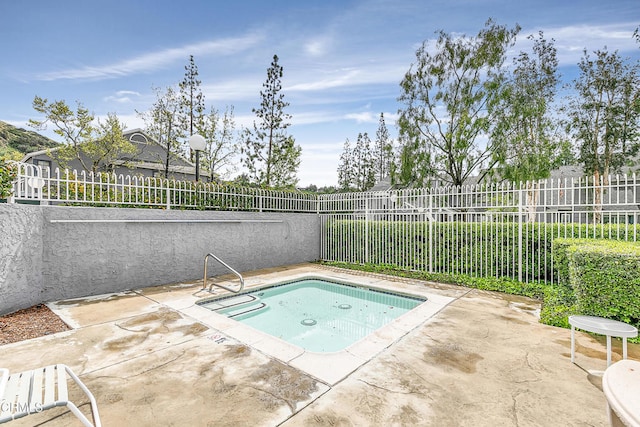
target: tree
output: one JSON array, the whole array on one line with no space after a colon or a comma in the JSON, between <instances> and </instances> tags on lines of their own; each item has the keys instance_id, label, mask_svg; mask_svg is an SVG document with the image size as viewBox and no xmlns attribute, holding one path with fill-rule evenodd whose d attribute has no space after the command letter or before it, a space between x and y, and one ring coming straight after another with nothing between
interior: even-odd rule
<instances>
[{"instance_id":1,"label":"tree","mask_svg":"<svg viewBox=\"0 0 640 427\"><path fill-rule=\"evenodd\" d=\"M200 88L201 82L198 78L198 69L195 63L193 55L190 55L189 63L185 68L185 75L183 81L179 83L180 95L180 123L184 132L188 136L193 135L195 130L204 126L205 106L204 96Z\"/></svg>"},{"instance_id":2,"label":"tree","mask_svg":"<svg viewBox=\"0 0 640 427\"><path fill-rule=\"evenodd\" d=\"M503 87L503 93L491 137L496 148L493 152L493 160L499 164L499 177L512 182L527 182L527 205L529 209L529 221L534 222L536 218L536 209L539 192L536 181L548 177L552 169L558 166L558 161L569 143L567 139L561 139L556 131L558 126L550 115L559 79L557 70L558 62L554 40L547 41L540 31L537 38L529 35L528 39L533 40L533 55L522 51L514 60L514 68L511 78Z\"/></svg>"},{"instance_id":3,"label":"tree","mask_svg":"<svg viewBox=\"0 0 640 427\"><path fill-rule=\"evenodd\" d=\"M579 145L579 159L587 173L592 174L594 178L594 221L599 222L601 218L602 204L602 188L600 184L608 185L608 175L617 170L636 155L640 147L639 136L640 100L640 69L638 63L630 64L622 59L617 51L610 53L605 50L595 51L596 58L592 59L585 50L579 65L580 75L574 82L576 94L570 101L567 112L569 119L568 128Z\"/></svg>"},{"instance_id":4,"label":"tree","mask_svg":"<svg viewBox=\"0 0 640 427\"><path fill-rule=\"evenodd\" d=\"M286 130L290 125L291 116L283 111L290 104L284 101L284 96L281 92L282 88L283 67L278 64L278 56L274 54L272 64L267 71L267 78L260 93L262 99L260 108L251 110L259 118L259 124L253 123L253 130L245 129L243 133L243 141L242 154L244 155L243 162L255 182L264 187L294 187L298 181L297 172L300 162L301 148L295 144L295 139L287 134Z\"/></svg>"},{"instance_id":5,"label":"tree","mask_svg":"<svg viewBox=\"0 0 640 427\"><path fill-rule=\"evenodd\" d=\"M77 159L85 171L92 171L91 167L82 155L81 146L91 141L95 130L93 125L94 115L78 101L75 113L63 100L50 102L45 98L35 96L32 105L37 112L44 115L44 120L29 119L29 125L38 130L46 129L48 122L54 126L53 131L62 138L66 146L57 151L55 155L58 162L62 167L66 167L68 163L71 159Z\"/></svg>"},{"instance_id":6,"label":"tree","mask_svg":"<svg viewBox=\"0 0 640 427\"><path fill-rule=\"evenodd\" d=\"M114 160L124 160L127 155L133 155L137 153L136 146L124 137L125 126L114 113L108 113L107 119L103 122L98 119L97 137L89 143L82 146L82 151L87 154L92 161L92 171L96 172L101 168L104 170L112 172L114 168Z\"/></svg>"},{"instance_id":7,"label":"tree","mask_svg":"<svg viewBox=\"0 0 640 427\"><path fill-rule=\"evenodd\" d=\"M95 118L81 103L77 103L77 108L75 112L63 101L56 101L50 102L46 99L36 96L33 102L34 109L46 117L42 120L29 119L29 125L39 130L45 129L48 122L55 127L54 132L63 138L66 145L51 154L64 168L73 160L77 160L85 171L95 172L112 170L114 161L123 155L136 153L136 149L134 145L123 137L124 126L114 113L109 113L105 122L97 121L97 125L94 124Z\"/></svg>"},{"instance_id":8,"label":"tree","mask_svg":"<svg viewBox=\"0 0 640 427\"><path fill-rule=\"evenodd\" d=\"M491 125L494 120L501 93L500 87L506 81L503 66L507 48L513 45L520 26L510 30L489 20L476 37L455 37L440 30L434 53L431 53L426 41L416 52L417 61L406 74L401 83L402 92L398 100L404 104L404 108L400 110L398 122L401 139L405 145L402 149L402 160L412 159L415 167L410 171L401 165L400 169L404 170L403 179L410 179L414 185L422 185L430 178L435 178L454 185L462 185L471 174L478 173L481 180L494 165L491 161L494 146L490 140L485 144Z\"/></svg>"},{"instance_id":9,"label":"tree","mask_svg":"<svg viewBox=\"0 0 640 427\"><path fill-rule=\"evenodd\" d=\"M353 153L351 148L349 139L347 138L345 141L342 154L341 154L337 172L338 174L338 185L340 189L344 191L348 191L352 188L354 179L353 178L353 170L354 164L353 157Z\"/></svg>"},{"instance_id":10,"label":"tree","mask_svg":"<svg viewBox=\"0 0 640 427\"><path fill-rule=\"evenodd\" d=\"M532 35L527 38L534 40L532 57L526 52L521 52L514 60L514 69L511 79L503 87L504 92L501 101L496 123L491 136L498 149L493 152L493 157L499 162L501 178L515 182L548 178L551 169L558 141L553 140L555 125L550 116L550 107L553 103L559 79L557 72L558 61L553 41L548 42L541 31L537 40Z\"/></svg>"},{"instance_id":11,"label":"tree","mask_svg":"<svg viewBox=\"0 0 640 427\"><path fill-rule=\"evenodd\" d=\"M375 184L375 165L372 153L370 139L366 131L363 135L361 132L358 136L352 155L353 162L352 167L352 183L357 191L366 191L372 188Z\"/></svg>"},{"instance_id":12,"label":"tree","mask_svg":"<svg viewBox=\"0 0 640 427\"><path fill-rule=\"evenodd\" d=\"M221 118L217 110L211 108L209 114L205 116L201 128L197 128L197 132L205 138L206 144L205 150L202 153L202 162L205 170L210 171L210 180L212 180L217 176L222 176L226 173L221 170L226 167L234 168L233 158L237 152L237 145L235 137L235 124L233 107L228 107Z\"/></svg>"},{"instance_id":13,"label":"tree","mask_svg":"<svg viewBox=\"0 0 640 427\"><path fill-rule=\"evenodd\" d=\"M146 133L157 141L165 150L162 160L164 164L164 177L168 179L171 160L177 158L181 153L181 146L180 141L184 136L184 131L181 126L180 115L180 99L172 87L168 87L164 92L159 88L152 88L156 94L156 100L149 111L142 113L138 112L138 114L145 122L145 129Z\"/></svg>"},{"instance_id":14,"label":"tree","mask_svg":"<svg viewBox=\"0 0 640 427\"><path fill-rule=\"evenodd\" d=\"M378 128L376 132L376 137L374 153L375 165L375 170L378 176L378 181L390 175L392 165L394 161L393 156L393 146L390 139L388 130L386 126L383 112L380 116Z\"/></svg>"}]
</instances>

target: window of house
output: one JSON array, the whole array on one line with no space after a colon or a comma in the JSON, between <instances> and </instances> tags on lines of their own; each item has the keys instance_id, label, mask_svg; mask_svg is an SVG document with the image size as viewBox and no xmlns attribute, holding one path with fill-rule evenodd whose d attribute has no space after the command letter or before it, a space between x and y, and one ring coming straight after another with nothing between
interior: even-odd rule
<instances>
[{"instance_id":1,"label":"window of house","mask_svg":"<svg viewBox=\"0 0 640 427\"><path fill-rule=\"evenodd\" d=\"M51 162L50 160L38 159L33 159L33 164L43 169L43 174L46 176L50 175L51 166ZM38 173L36 169L36 174Z\"/></svg>"}]
</instances>

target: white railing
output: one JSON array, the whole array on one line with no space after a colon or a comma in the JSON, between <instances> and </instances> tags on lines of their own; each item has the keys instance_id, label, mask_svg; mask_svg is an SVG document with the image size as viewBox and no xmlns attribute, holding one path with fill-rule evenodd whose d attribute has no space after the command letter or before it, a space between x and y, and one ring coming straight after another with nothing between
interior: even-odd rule
<instances>
[{"instance_id":1,"label":"white railing","mask_svg":"<svg viewBox=\"0 0 640 427\"><path fill-rule=\"evenodd\" d=\"M479 185L456 187L441 187L382 192L339 194L321 196L319 201L322 218L321 260L355 263L390 264L404 269L451 274L464 274L476 277L509 277L523 281L553 281L552 241L558 237L588 237L638 241L640 236L640 177L632 175L609 177L596 180L590 178L572 179L552 179L518 184Z\"/></svg>"},{"instance_id":2,"label":"white railing","mask_svg":"<svg viewBox=\"0 0 640 427\"><path fill-rule=\"evenodd\" d=\"M16 177L13 187L12 201L51 204L104 206L176 208L250 211L317 212L317 199L315 195L297 192L278 191L198 182L182 181L107 173L95 173L83 171L54 170L52 174L49 169L30 164L14 163L16 170Z\"/></svg>"},{"instance_id":3,"label":"white railing","mask_svg":"<svg viewBox=\"0 0 640 427\"><path fill-rule=\"evenodd\" d=\"M321 195L142 177L55 170L52 176L48 170L31 164L17 163L12 201L78 205L266 211L318 213L321 217L321 236L320 259L353 263L389 264L407 269L449 274L456 273L479 277L509 277L525 281L539 280L553 281L552 242L556 237L590 237L638 241L640 234L640 177L623 175L610 177L553 179L516 184L509 183Z\"/></svg>"}]
</instances>

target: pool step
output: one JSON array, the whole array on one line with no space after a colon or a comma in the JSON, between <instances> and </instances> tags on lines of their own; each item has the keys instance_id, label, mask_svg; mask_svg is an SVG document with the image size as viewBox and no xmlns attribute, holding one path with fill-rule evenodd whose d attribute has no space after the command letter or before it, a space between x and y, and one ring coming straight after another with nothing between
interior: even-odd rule
<instances>
[{"instance_id":1,"label":"pool step","mask_svg":"<svg viewBox=\"0 0 640 427\"><path fill-rule=\"evenodd\" d=\"M244 304L238 307L228 310L220 311L222 313L228 316L226 317L232 318L244 314L260 310L266 307L266 304L262 302L250 304Z\"/></svg>"},{"instance_id":2,"label":"pool step","mask_svg":"<svg viewBox=\"0 0 640 427\"><path fill-rule=\"evenodd\" d=\"M241 295L207 303L201 305L211 310L216 311L224 310L225 309L255 302L260 299L248 294L243 294L245 295Z\"/></svg>"},{"instance_id":3,"label":"pool step","mask_svg":"<svg viewBox=\"0 0 640 427\"><path fill-rule=\"evenodd\" d=\"M249 294L246 294L232 297L204 304L202 306L231 318L237 316L259 310L267 306L265 303L261 302L259 298Z\"/></svg>"}]
</instances>

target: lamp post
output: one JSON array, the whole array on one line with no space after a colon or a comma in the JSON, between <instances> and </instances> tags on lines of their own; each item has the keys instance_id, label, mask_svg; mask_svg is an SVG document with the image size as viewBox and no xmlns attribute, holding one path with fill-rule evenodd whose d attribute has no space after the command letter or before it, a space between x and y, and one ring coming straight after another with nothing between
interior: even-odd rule
<instances>
[{"instance_id":1,"label":"lamp post","mask_svg":"<svg viewBox=\"0 0 640 427\"><path fill-rule=\"evenodd\" d=\"M199 181L199 159L200 151L204 150L206 146L206 141L204 137L198 134L190 135L189 142L190 148L196 151L196 181Z\"/></svg>"}]
</instances>

